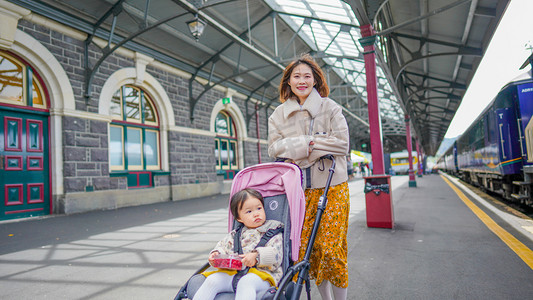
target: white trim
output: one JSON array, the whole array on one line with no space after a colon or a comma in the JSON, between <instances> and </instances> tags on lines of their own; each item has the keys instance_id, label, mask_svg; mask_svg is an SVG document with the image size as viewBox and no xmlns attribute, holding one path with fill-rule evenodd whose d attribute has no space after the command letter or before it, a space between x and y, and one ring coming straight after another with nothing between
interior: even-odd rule
<instances>
[{"instance_id":1,"label":"white trim","mask_svg":"<svg viewBox=\"0 0 533 300\"><path fill-rule=\"evenodd\" d=\"M257 138L253 138L249 137L244 140L244 141L250 143L256 143L257 145L258 140ZM268 141L264 139L260 139L259 142L262 144L268 144Z\"/></svg>"},{"instance_id":2,"label":"white trim","mask_svg":"<svg viewBox=\"0 0 533 300\"><path fill-rule=\"evenodd\" d=\"M71 110L50 109L50 115L66 116L75 117L89 120L93 120L105 122L111 122L113 119L113 117L109 115L105 115L83 111ZM206 130L199 129L180 126L172 125L168 125L160 124L160 130L163 129L169 131L198 135L215 137L217 133ZM249 138L245 141L252 141L257 142L257 139Z\"/></svg>"},{"instance_id":3,"label":"white trim","mask_svg":"<svg viewBox=\"0 0 533 300\"><path fill-rule=\"evenodd\" d=\"M214 132L209 131L205 130L192 128L179 126L170 126L169 129L169 131L184 133L196 135L200 135L214 137L216 136L216 133Z\"/></svg>"},{"instance_id":4,"label":"white trim","mask_svg":"<svg viewBox=\"0 0 533 300\"><path fill-rule=\"evenodd\" d=\"M89 112L72 110L56 109L50 109L51 116L52 115L56 115L74 117L86 119L106 122L110 122L113 118L110 116L99 115L99 114Z\"/></svg>"},{"instance_id":5,"label":"white trim","mask_svg":"<svg viewBox=\"0 0 533 300\"><path fill-rule=\"evenodd\" d=\"M136 72L136 79L135 84L141 87L144 80L144 78L146 67L147 65L154 61L154 58L144 55L140 53L136 52L135 54Z\"/></svg>"},{"instance_id":6,"label":"white trim","mask_svg":"<svg viewBox=\"0 0 533 300\"><path fill-rule=\"evenodd\" d=\"M4 48L7 49L11 48L14 42L17 29L18 21L21 18L31 14L31 11L3 0L0 0L0 48Z\"/></svg>"},{"instance_id":7,"label":"white trim","mask_svg":"<svg viewBox=\"0 0 533 300\"><path fill-rule=\"evenodd\" d=\"M106 81L101 91L99 100L98 113L104 116L109 116L109 108L113 94L122 86L128 84L135 85L141 88L150 94L151 98L154 102L158 113L160 129L160 141L161 157L160 159L162 170L166 171L170 170L169 162L168 131L175 122L173 109L169 98L161 84L152 76L148 73L143 72L139 74L136 68L124 68L114 72Z\"/></svg>"},{"instance_id":8,"label":"white trim","mask_svg":"<svg viewBox=\"0 0 533 300\"><path fill-rule=\"evenodd\" d=\"M23 31L17 30L15 37L15 42L11 50L18 55L30 62L33 67L41 77L49 93L50 104L50 108L59 109L75 109L75 102L74 93L68 77L64 69L51 52L38 41Z\"/></svg>"}]
</instances>

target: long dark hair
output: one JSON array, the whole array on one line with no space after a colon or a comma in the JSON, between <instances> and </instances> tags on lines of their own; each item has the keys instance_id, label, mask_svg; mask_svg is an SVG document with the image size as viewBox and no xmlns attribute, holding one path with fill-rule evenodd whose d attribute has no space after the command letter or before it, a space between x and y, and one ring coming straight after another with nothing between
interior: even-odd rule
<instances>
[{"instance_id":1,"label":"long dark hair","mask_svg":"<svg viewBox=\"0 0 533 300\"><path fill-rule=\"evenodd\" d=\"M322 97L327 97L329 94L329 88L326 81L324 74L322 70L319 66L314 60L311 55L307 54L303 54L297 59L291 62L285 69L279 86L280 96L280 102L284 102L288 99L296 96L292 91L290 85L289 86L290 77L295 67L301 64L306 64L311 68L314 80L315 80L315 88Z\"/></svg>"}]
</instances>

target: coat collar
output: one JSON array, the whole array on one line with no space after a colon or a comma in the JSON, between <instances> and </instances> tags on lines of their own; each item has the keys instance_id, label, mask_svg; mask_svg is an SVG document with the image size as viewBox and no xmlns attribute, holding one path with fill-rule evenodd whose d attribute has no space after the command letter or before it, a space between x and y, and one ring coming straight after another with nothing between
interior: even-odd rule
<instances>
[{"instance_id":1,"label":"coat collar","mask_svg":"<svg viewBox=\"0 0 533 300\"><path fill-rule=\"evenodd\" d=\"M303 110L307 110L313 119L319 113L321 104L323 99L314 87L310 94L304 103L301 107L297 100L293 98L289 98L284 104L284 118L287 119L289 115L297 111Z\"/></svg>"}]
</instances>

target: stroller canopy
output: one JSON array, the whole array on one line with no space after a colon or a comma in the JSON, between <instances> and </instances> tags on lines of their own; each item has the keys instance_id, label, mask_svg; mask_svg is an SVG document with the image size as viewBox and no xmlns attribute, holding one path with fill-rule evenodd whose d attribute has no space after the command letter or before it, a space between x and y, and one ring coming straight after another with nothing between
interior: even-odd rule
<instances>
[{"instance_id":1,"label":"stroller canopy","mask_svg":"<svg viewBox=\"0 0 533 300\"><path fill-rule=\"evenodd\" d=\"M286 163L279 163L268 163L260 164L248 167L240 171L233 180L230 195L230 202L233 195L243 189L248 188L254 189L261 193L263 197L267 197L285 194L287 198L290 210L291 233L290 233L292 260L297 262L299 250L301 230L305 215L305 198L302 186L302 176L300 168L294 164ZM233 218L230 211L229 216L228 230L232 230Z\"/></svg>"}]
</instances>

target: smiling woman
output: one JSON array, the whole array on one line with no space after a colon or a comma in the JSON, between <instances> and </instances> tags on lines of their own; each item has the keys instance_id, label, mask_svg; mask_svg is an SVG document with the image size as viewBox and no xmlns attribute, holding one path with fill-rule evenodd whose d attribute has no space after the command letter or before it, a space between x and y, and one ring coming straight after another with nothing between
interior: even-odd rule
<instances>
[{"instance_id":1,"label":"smiling woman","mask_svg":"<svg viewBox=\"0 0 533 300\"><path fill-rule=\"evenodd\" d=\"M347 299L348 273L346 260L347 252L347 244L346 240L348 224L349 204L348 179L346 158L349 148L349 138L348 127L340 106L328 97L329 89L323 73L317 63L308 55L303 55L285 68L279 88L281 105L277 107L269 119L269 153L271 157L287 159L297 164L303 171L306 202L306 213L302 231L299 258L303 259L311 233L320 197L323 193L330 168L334 168L336 174L332 178L328 196L328 203L321 223L322 229L317 234L310 260L311 266L309 272L311 278L315 279L323 299L331 299L329 295L332 288L336 299ZM334 155L336 162L335 166L328 160L322 159L323 155Z\"/></svg>"}]
</instances>

